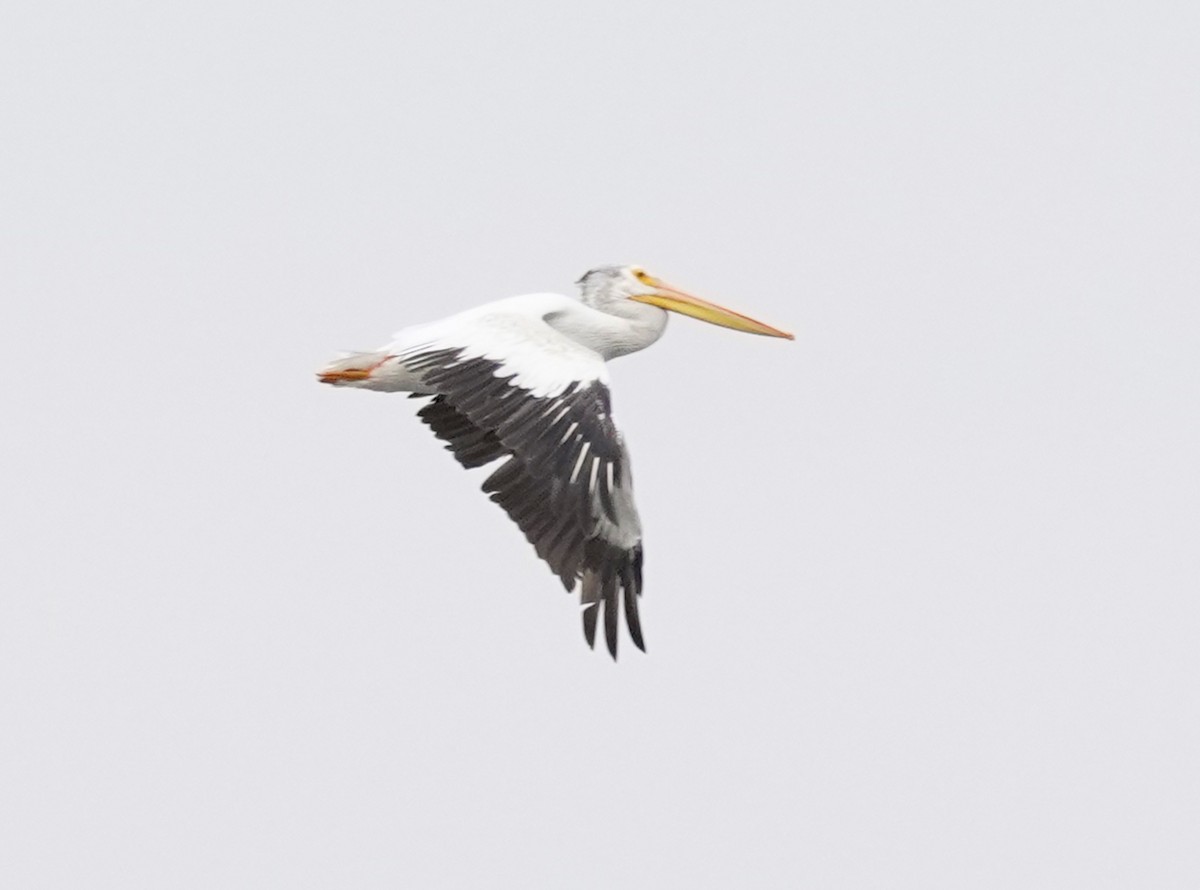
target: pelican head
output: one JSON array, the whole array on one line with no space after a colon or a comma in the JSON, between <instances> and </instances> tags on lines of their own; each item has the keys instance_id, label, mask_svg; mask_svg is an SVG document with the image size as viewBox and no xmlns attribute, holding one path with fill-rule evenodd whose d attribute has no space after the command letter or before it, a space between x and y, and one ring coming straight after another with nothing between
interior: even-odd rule
<instances>
[{"instance_id":1,"label":"pelican head","mask_svg":"<svg viewBox=\"0 0 1200 890\"><path fill-rule=\"evenodd\" d=\"M713 324L748 333L790 339L794 339L793 335L741 314L699 298L672 286L651 275L638 265L599 267L588 272L576 283L580 286L582 302L597 309L603 309L624 299L650 305L689 316Z\"/></svg>"}]
</instances>

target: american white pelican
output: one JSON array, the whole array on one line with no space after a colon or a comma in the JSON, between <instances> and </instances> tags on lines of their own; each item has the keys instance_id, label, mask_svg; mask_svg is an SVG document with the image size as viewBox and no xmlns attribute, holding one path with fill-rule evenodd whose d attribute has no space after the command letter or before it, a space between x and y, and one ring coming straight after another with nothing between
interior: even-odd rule
<instances>
[{"instance_id":1,"label":"american white pelican","mask_svg":"<svg viewBox=\"0 0 1200 890\"><path fill-rule=\"evenodd\" d=\"M675 289L636 266L612 266L590 270L579 281L581 300L550 293L529 294L493 302L434 323L405 328L382 350L345 355L319 372L319 381L337 386L408 393L433 399L417 413L464 467L470 468L505 459L481 486L518 526L570 592L582 580L581 604L585 638L593 649L598 618L603 610L606 644L614 660L617 654L619 596L622 592L627 626L634 645L645 651L637 606L642 587L642 531L634 503L628 451L613 420L605 361L646 348L663 335L669 310L746 333L793 339L793 335Z\"/></svg>"}]
</instances>

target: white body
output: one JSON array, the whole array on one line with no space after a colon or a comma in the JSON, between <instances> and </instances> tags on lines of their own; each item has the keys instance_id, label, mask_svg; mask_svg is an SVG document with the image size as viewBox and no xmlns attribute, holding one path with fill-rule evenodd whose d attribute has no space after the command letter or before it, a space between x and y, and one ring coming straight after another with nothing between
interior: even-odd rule
<instances>
[{"instance_id":1,"label":"white body","mask_svg":"<svg viewBox=\"0 0 1200 890\"><path fill-rule=\"evenodd\" d=\"M441 349L464 349L463 358L484 357L501 363L504 374L515 374L514 383L539 397L555 396L574 381L606 380L604 361L646 348L661 337L667 322L667 312L656 307L627 301L605 307L605 312L559 294L541 293L513 297L489 303L431 323L413 326L395 333L393 341L375 353L348 355L327 370L381 362L367 380L347 381L339 385L385 391L430 392L407 366L406 358Z\"/></svg>"}]
</instances>

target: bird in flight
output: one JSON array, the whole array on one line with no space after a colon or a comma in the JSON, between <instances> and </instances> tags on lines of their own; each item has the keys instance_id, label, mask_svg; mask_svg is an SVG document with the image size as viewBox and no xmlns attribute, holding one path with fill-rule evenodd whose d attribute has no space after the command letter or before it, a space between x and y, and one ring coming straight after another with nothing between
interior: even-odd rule
<instances>
[{"instance_id":1,"label":"bird in flight","mask_svg":"<svg viewBox=\"0 0 1200 890\"><path fill-rule=\"evenodd\" d=\"M629 453L613 420L606 361L644 349L662 337L670 311L746 333L793 339L790 334L672 287L633 264L595 268L579 279L580 299L547 293L528 294L492 302L433 323L404 328L381 350L346 354L318 372L318 381L335 386L412 394L429 400L417 413L464 467L471 468L503 460L481 487L514 521L569 592L580 582L584 637L593 648L601 614L609 653L617 657L620 602L633 644L646 650L637 606L642 590L642 530L633 497Z\"/></svg>"}]
</instances>

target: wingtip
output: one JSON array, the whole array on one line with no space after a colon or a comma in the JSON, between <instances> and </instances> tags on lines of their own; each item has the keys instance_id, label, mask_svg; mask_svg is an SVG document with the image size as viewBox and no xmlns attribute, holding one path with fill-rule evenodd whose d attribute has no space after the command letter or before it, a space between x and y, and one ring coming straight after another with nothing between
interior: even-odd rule
<instances>
[{"instance_id":1,"label":"wingtip","mask_svg":"<svg viewBox=\"0 0 1200 890\"><path fill-rule=\"evenodd\" d=\"M623 576L625 614L627 628L634 645L645 653L645 647L638 609L638 596L636 587L630 574Z\"/></svg>"},{"instance_id":2,"label":"wingtip","mask_svg":"<svg viewBox=\"0 0 1200 890\"><path fill-rule=\"evenodd\" d=\"M594 649L597 625L598 611L598 603L593 603L585 607L582 614L585 639L590 648Z\"/></svg>"}]
</instances>

